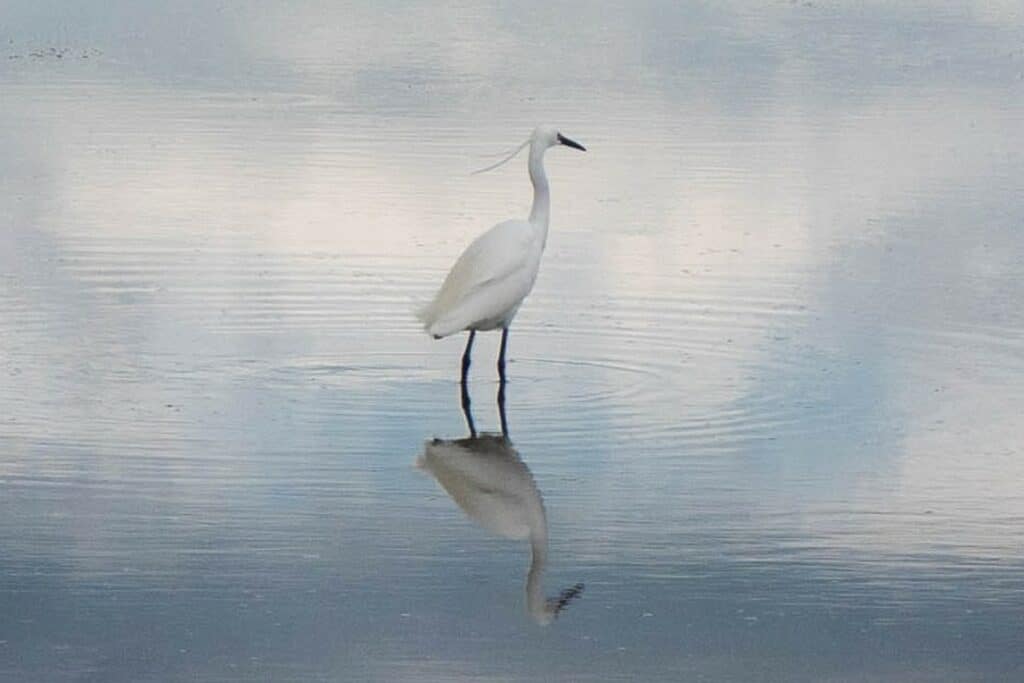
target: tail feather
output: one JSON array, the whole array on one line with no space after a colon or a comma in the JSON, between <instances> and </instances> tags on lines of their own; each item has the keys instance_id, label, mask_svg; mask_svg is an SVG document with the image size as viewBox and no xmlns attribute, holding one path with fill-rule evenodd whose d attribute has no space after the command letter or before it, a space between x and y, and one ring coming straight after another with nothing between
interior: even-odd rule
<instances>
[{"instance_id":1,"label":"tail feather","mask_svg":"<svg viewBox=\"0 0 1024 683\"><path fill-rule=\"evenodd\" d=\"M414 313L415 317L423 324L424 329L428 330L430 325L433 321L434 313L434 302L432 301L420 305L415 308Z\"/></svg>"},{"instance_id":2,"label":"tail feather","mask_svg":"<svg viewBox=\"0 0 1024 683\"><path fill-rule=\"evenodd\" d=\"M443 316L424 325L427 332L436 339L440 339L461 331L467 328L465 321L451 316Z\"/></svg>"},{"instance_id":3,"label":"tail feather","mask_svg":"<svg viewBox=\"0 0 1024 683\"><path fill-rule=\"evenodd\" d=\"M438 333L436 329L438 321L437 300L435 299L420 306L414 311L417 318L422 324L424 331L436 338L440 338L447 335Z\"/></svg>"}]
</instances>

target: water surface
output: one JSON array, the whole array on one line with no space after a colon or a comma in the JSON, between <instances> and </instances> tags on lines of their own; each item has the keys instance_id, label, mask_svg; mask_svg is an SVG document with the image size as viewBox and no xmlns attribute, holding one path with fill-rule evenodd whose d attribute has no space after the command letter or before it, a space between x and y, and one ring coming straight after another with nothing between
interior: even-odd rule
<instances>
[{"instance_id":1,"label":"water surface","mask_svg":"<svg viewBox=\"0 0 1024 683\"><path fill-rule=\"evenodd\" d=\"M570 5L187 3L162 8L123 0L96 7L13 0L0 30L0 673L2 681L436 680L1020 680L1024 618L1024 420L1024 193L1024 18L1014 3L842 3ZM431 342L410 315L471 237L497 221L526 214L530 199L523 159L484 176L467 175L541 122L553 122L590 151L551 150L552 226L540 279L511 331L507 414L510 440L468 441L456 380L462 338ZM478 337L471 387L476 428L496 433L495 334ZM553 619L540 607L582 583Z\"/></svg>"}]
</instances>

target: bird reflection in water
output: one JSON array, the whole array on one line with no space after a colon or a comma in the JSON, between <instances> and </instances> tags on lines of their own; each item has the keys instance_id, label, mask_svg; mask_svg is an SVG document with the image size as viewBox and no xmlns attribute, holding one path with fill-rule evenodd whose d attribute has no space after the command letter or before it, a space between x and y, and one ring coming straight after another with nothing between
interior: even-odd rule
<instances>
[{"instance_id":1,"label":"bird reflection in water","mask_svg":"<svg viewBox=\"0 0 1024 683\"><path fill-rule=\"evenodd\" d=\"M488 531L504 538L530 540L531 558L525 586L526 605L529 615L537 624L548 625L584 590L584 584L578 583L562 591L557 597L545 598L542 579L548 556L548 533L546 515L541 494L529 469L520 457L508 436L503 384L498 395L498 405L502 429L501 434L476 432L468 396L463 384L462 405L471 436L459 439L434 439L425 443L424 453L417 459L417 466L431 474L468 517Z\"/></svg>"}]
</instances>

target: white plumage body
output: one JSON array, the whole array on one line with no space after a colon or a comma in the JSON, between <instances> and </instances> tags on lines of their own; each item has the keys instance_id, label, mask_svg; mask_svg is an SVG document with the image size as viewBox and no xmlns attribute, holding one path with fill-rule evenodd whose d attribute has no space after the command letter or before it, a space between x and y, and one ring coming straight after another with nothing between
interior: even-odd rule
<instances>
[{"instance_id":1,"label":"white plumage body","mask_svg":"<svg viewBox=\"0 0 1024 683\"><path fill-rule=\"evenodd\" d=\"M526 296L530 293L537 276L544 247L544 237L530 221L510 220L496 225L473 241L455 263L432 302L421 310L419 316L429 334L438 339L468 329L484 331L508 327Z\"/></svg>"}]
</instances>

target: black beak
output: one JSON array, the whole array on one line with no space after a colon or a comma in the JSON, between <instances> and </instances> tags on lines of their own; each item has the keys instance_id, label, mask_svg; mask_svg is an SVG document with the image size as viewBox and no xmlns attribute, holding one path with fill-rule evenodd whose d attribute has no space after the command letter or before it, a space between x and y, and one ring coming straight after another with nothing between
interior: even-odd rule
<instances>
[{"instance_id":1,"label":"black beak","mask_svg":"<svg viewBox=\"0 0 1024 683\"><path fill-rule=\"evenodd\" d=\"M569 147L577 149L581 151L586 151L586 148L582 145L564 136L559 133L557 136L558 142Z\"/></svg>"}]
</instances>

